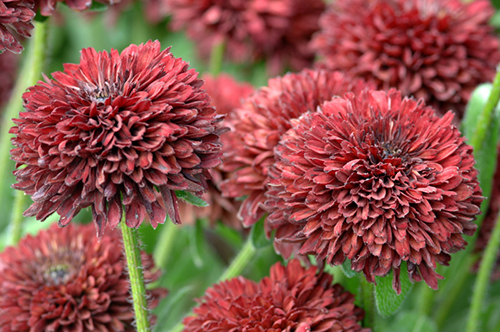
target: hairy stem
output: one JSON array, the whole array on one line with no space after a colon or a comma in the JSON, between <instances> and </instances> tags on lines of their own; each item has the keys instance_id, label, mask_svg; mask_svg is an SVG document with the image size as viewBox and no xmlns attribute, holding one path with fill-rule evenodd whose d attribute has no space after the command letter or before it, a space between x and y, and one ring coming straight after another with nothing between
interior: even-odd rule
<instances>
[{"instance_id":1,"label":"hairy stem","mask_svg":"<svg viewBox=\"0 0 500 332\"><path fill-rule=\"evenodd\" d=\"M149 322L146 292L144 283L144 279L137 230L127 226L125 220L125 213L121 225L123 237L123 241L126 257L132 293L133 303L136 321L136 327L138 332L145 332L150 331L150 326Z\"/></svg>"},{"instance_id":2,"label":"hairy stem","mask_svg":"<svg viewBox=\"0 0 500 332\"><path fill-rule=\"evenodd\" d=\"M214 77L218 75L221 71L222 65L224 58L225 48L226 44L224 40L223 40L218 43L214 45L211 51L210 60L210 72Z\"/></svg>"},{"instance_id":3,"label":"hairy stem","mask_svg":"<svg viewBox=\"0 0 500 332\"><path fill-rule=\"evenodd\" d=\"M364 276L360 276L361 280L361 289L360 294L362 301L363 308L365 312L365 316L363 320L363 326L368 327L375 331L375 308L374 289L374 285L368 282Z\"/></svg>"}]
</instances>

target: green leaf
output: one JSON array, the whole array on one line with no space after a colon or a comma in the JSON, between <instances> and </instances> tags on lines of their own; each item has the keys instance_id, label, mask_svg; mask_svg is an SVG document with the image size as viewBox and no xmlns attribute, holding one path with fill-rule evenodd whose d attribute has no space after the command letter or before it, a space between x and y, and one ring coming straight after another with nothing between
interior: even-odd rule
<instances>
[{"instance_id":1,"label":"green leaf","mask_svg":"<svg viewBox=\"0 0 500 332\"><path fill-rule=\"evenodd\" d=\"M485 197L489 197L492 189L492 181L496 167L499 127L499 108L494 109L483 140L479 146L474 147L474 155L476 162L475 166L479 171L478 178ZM475 89L468 104L462 126L463 132L470 142L474 142L473 137L478 134L477 131L481 130L479 120L483 114L490 94L492 90L492 84L482 84ZM483 214L477 217L479 224L486 212L489 203L486 199L481 205Z\"/></svg>"},{"instance_id":2,"label":"green leaf","mask_svg":"<svg viewBox=\"0 0 500 332\"><path fill-rule=\"evenodd\" d=\"M431 320L427 317L417 312L413 311L406 311L398 315L396 319L386 332L437 332L438 330L436 324Z\"/></svg>"},{"instance_id":3,"label":"green leaf","mask_svg":"<svg viewBox=\"0 0 500 332\"><path fill-rule=\"evenodd\" d=\"M195 224L195 225L190 233L189 244L192 257L195 264L198 268L203 267L203 260L202 258L206 247L205 244L205 240L203 232L203 221L198 219Z\"/></svg>"},{"instance_id":4,"label":"green leaf","mask_svg":"<svg viewBox=\"0 0 500 332\"><path fill-rule=\"evenodd\" d=\"M384 277L376 277L375 298L377 310L382 317L388 317L394 314L398 310L413 287L413 283L410 282L408 275L406 262L403 260L400 268L401 292L398 296L392 287L393 271Z\"/></svg>"},{"instance_id":5,"label":"green leaf","mask_svg":"<svg viewBox=\"0 0 500 332\"><path fill-rule=\"evenodd\" d=\"M492 5L498 10L499 8L500 10L500 0L491 0Z\"/></svg>"},{"instance_id":6,"label":"green leaf","mask_svg":"<svg viewBox=\"0 0 500 332\"><path fill-rule=\"evenodd\" d=\"M177 197L193 205L200 207L205 207L209 206L209 204L199 197L194 195L188 191L184 191L176 190L175 192Z\"/></svg>"},{"instance_id":7,"label":"green leaf","mask_svg":"<svg viewBox=\"0 0 500 332\"><path fill-rule=\"evenodd\" d=\"M250 238L254 247L254 248L258 249L266 247L271 245L272 241L266 237L264 226L265 220L267 216L268 215L264 215L257 223L252 226L250 233Z\"/></svg>"},{"instance_id":8,"label":"green leaf","mask_svg":"<svg viewBox=\"0 0 500 332\"><path fill-rule=\"evenodd\" d=\"M358 272L352 270L351 267L351 261L347 259L342 263L341 268L345 275L349 278L351 278L355 277L358 273Z\"/></svg>"}]
</instances>

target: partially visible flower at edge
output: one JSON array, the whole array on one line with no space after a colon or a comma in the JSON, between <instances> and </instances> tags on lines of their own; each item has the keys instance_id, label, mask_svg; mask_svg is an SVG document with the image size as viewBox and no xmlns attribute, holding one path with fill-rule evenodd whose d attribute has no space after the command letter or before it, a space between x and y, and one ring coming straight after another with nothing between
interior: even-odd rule
<instances>
[{"instance_id":1,"label":"partially visible flower at edge","mask_svg":"<svg viewBox=\"0 0 500 332\"><path fill-rule=\"evenodd\" d=\"M128 46L120 55L117 50L98 52L91 48L82 50L80 64L64 64L64 72L53 72L54 79L45 78L45 82L40 81L23 95L25 112L21 112L10 132L14 134L12 141L15 147L10 153L18 168L14 173L18 182L12 187L25 191L34 202L23 215L43 220L56 211L60 215L59 226L66 226L82 208L90 206L99 237L103 234L106 225L115 228L125 212L127 227L138 227L147 213L153 227L165 222L167 212L173 222L180 223L176 190L185 190L201 197L206 187L206 179L210 178L209 169L220 164L221 148L219 136L224 130L219 123L222 119L210 104L210 98L202 88L203 81L197 78L197 72L181 59L173 56L168 49L161 51L160 42L150 42L145 44Z\"/></svg>"},{"instance_id":2,"label":"partially visible flower at edge","mask_svg":"<svg viewBox=\"0 0 500 332\"><path fill-rule=\"evenodd\" d=\"M93 0L35 0L35 11L40 11L41 16L51 16L54 14L58 2L64 2L66 6L73 10L78 11L84 11L90 9L92 4ZM120 2L122 0L97 0L97 2L108 5L113 5Z\"/></svg>"},{"instance_id":3,"label":"partially visible flower at edge","mask_svg":"<svg viewBox=\"0 0 500 332\"><path fill-rule=\"evenodd\" d=\"M270 75L276 75L282 73L284 69L289 67L295 70L300 70L311 65L315 55L309 47L309 42L314 32L319 29L318 20L325 7L323 0L311 0L307 1L299 0L223 0L219 1L209 0L198 1L184 0L167 0L168 9L173 17L171 26L175 31L185 28L189 37L196 42L199 53L202 58L208 58L213 47L222 42L226 45L226 55L230 60L238 62L251 62L266 59Z\"/></svg>"},{"instance_id":4,"label":"partially visible flower at edge","mask_svg":"<svg viewBox=\"0 0 500 332\"><path fill-rule=\"evenodd\" d=\"M312 46L320 56L319 65L328 69L345 71L356 77L373 80L381 90L396 88L406 95L424 99L427 105L433 106L441 116L451 109L457 113L456 121L461 119L471 94L478 84L492 81L496 71L496 67L500 61L500 43L489 21L495 11L489 0L466 1L454 0L354 0L333 2L320 20L321 29L313 39Z\"/></svg>"},{"instance_id":5,"label":"partially visible flower at edge","mask_svg":"<svg viewBox=\"0 0 500 332\"><path fill-rule=\"evenodd\" d=\"M29 235L20 241L16 247L7 247L0 255L0 331L26 332L31 331L92 331L135 332L133 308L130 300L130 286L119 232L108 230L99 242L94 233L94 226L90 225L73 225L60 229L54 224L47 230L41 230L37 236ZM160 277L161 272L154 268L153 258L142 251L142 260L146 280L152 282ZM158 288L147 291L149 299L149 309L154 308L167 293L165 289ZM154 323L155 317L150 318Z\"/></svg>"},{"instance_id":6,"label":"partially visible flower at edge","mask_svg":"<svg viewBox=\"0 0 500 332\"><path fill-rule=\"evenodd\" d=\"M251 330L260 331L290 331L303 332L310 331L321 332L334 331L369 332L371 329L363 329L358 322L364 318L364 311L354 305L354 296L343 289L341 285L332 283L333 277L327 273L321 271L317 274L317 267L312 266L307 269L301 266L300 261L295 259L290 261L286 267L282 266L279 262L271 267L270 276L262 279L259 283L240 277L218 283L207 290L205 295L198 300L199 304L194 310L196 316L184 318L184 332L241 331Z\"/></svg>"},{"instance_id":7,"label":"partially visible flower at edge","mask_svg":"<svg viewBox=\"0 0 500 332\"><path fill-rule=\"evenodd\" d=\"M20 53L24 49L14 35L13 32L25 37L31 37L30 32L34 27L32 21L35 15L34 8L34 0L16 0L10 1L2 0L0 3L0 53L6 50L16 53Z\"/></svg>"},{"instance_id":8,"label":"partially visible flower at edge","mask_svg":"<svg viewBox=\"0 0 500 332\"><path fill-rule=\"evenodd\" d=\"M232 175L220 186L225 197L240 197L247 196L244 200L239 211L239 216L244 226L248 227L257 222L265 213L261 206L264 202L269 168L275 163L274 148L280 140L282 135L291 127L291 120L309 111L315 111L318 106L324 102L349 91L357 93L374 86L361 79L354 79L340 72L330 72L323 70L316 70L306 69L298 73L292 73L276 78L270 79L267 87L260 88L255 93L245 100L241 107L229 114L225 123L232 130L223 137L223 148L224 152L222 169Z\"/></svg>"},{"instance_id":9,"label":"partially visible flower at edge","mask_svg":"<svg viewBox=\"0 0 500 332\"><path fill-rule=\"evenodd\" d=\"M11 95L15 80L16 80L20 55L15 54L11 52L5 52L0 55L0 108L6 105Z\"/></svg>"},{"instance_id":10,"label":"partially visible flower at edge","mask_svg":"<svg viewBox=\"0 0 500 332\"><path fill-rule=\"evenodd\" d=\"M400 273L401 262L406 260L409 277L413 281L424 280L433 290L438 288L437 279L442 278L436 271L437 263L447 266L452 254L467 245L462 235L472 235L477 227L474 221L483 199L477 177L472 150L452 123L453 115L450 111L442 118L436 116L432 108L411 98L402 98L399 91L393 89L388 92L380 91L364 91L358 96L348 92L345 98L337 98L323 104L319 112L304 114L283 137L275 152L277 163L270 171L271 178L267 194L266 209L271 213L267 219L270 229L277 229L275 241L301 244L299 254L311 254L333 265L338 265L350 258L352 270L363 272L367 280L374 283L376 276L384 276L394 270L393 287L397 294L401 293Z\"/></svg>"}]
</instances>

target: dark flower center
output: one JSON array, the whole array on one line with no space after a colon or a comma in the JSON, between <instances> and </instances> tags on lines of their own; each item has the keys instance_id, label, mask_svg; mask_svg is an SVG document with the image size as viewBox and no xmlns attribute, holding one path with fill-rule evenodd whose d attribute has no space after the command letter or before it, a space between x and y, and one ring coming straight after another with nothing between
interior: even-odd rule
<instances>
[{"instance_id":1,"label":"dark flower center","mask_svg":"<svg viewBox=\"0 0 500 332\"><path fill-rule=\"evenodd\" d=\"M70 277L70 272L68 266L64 264L58 264L47 269L44 274L44 279L45 277L46 282L55 285L59 285L64 284L68 282Z\"/></svg>"}]
</instances>

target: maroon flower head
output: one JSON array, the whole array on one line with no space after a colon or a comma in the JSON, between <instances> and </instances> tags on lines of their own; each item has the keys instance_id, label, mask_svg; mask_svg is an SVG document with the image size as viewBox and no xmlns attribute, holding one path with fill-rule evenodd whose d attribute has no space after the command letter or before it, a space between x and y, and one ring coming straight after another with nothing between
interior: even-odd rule
<instances>
[{"instance_id":1,"label":"maroon flower head","mask_svg":"<svg viewBox=\"0 0 500 332\"><path fill-rule=\"evenodd\" d=\"M78 11L84 11L90 9L92 4L92 0L35 0L35 7L37 12L39 9L41 16L52 16L56 8L58 2L64 2L66 6L73 10ZM112 5L120 2L122 0L98 0L97 2L108 5Z\"/></svg>"},{"instance_id":2,"label":"maroon flower head","mask_svg":"<svg viewBox=\"0 0 500 332\"><path fill-rule=\"evenodd\" d=\"M14 35L13 32L25 37L31 37L30 32L34 27L32 20L36 14L33 10L34 4L34 0L0 0L0 53L6 50L16 53L20 53L24 49Z\"/></svg>"},{"instance_id":3,"label":"maroon flower head","mask_svg":"<svg viewBox=\"0 0 500 332\"><path fill-rule=\"evenodd\" d=\"M168 7L173 16L172 28L177 30L185 28L189 37L196 42L199 53L203 58L208 58L213 47L224 40L226 47L226 54L232 61L245 62L267 59L270 72L274 75L281 73L283 68L290 67L295 70L299 70L310 65L314 59L314 55L308 44L313 34L319 29L318 20L325 7L323 0L311 0L307 1L299 0L202 0L198 1L186 0L167 0Z\"/></svg>"},{"instance_id":4,"label":"maroon flower head","mask_svg":"<svg viewBox=\"0 0 500 332\"><path fill-rule=\"evenodd\" d=\"M357 93L370 86L360 79L353 79L339 72L317 71L306 69L301 72L287 75L269 80L268 86L260 89L246 100L241 107L230 114L226 120L226 124L233 130L224 136L224 162L221 168L227 172L233 173L230 179L226 180L221 187L224 195L228 197L238 197L247 196L240 209L239 214L245 226L249 226L255 223L263 216L264 212L260 206L264 202L269 169L275 162L273 150L278 143L281 137L291 126L290 121L309 111L314 111L322 103L346 92L353 91Z\"/></svg>"},{"instance_id":5,"label":"maroon flower head","mask_svg":"<svg viewBox=\"0 0 500 332\"><path fill-rule=\"evenodd\" d=\"M81 209L90 205L99 236L107 223L113 229L120 222L124 205L127 226L138 227L147 213L153 227L165 221L167 211L174 223L180 223L175 190L185 190L201 196L205 189L205 177L210 177L208 170L219 164L221 146L218 135L224 131L219 126L222 116L217 115L194 69L188 69L188 64L170 53L168 49L161 51L159 41L127 47L120 55L116 50L99 53L90 48L82 50L81 64L65 64L65 72L55 72L52 79L45 78L23 95L25 110L15 122L17 126L12 128L14 148L11 153L19 168L15 173L18 183L13 186L31 195L34 202L24 215L43 220L56 211L60 215L59 226L67 225Z\"/></svg>"},{"instance_id":6,"label":"maroon flower head","mask_svg":"<svg viewBox=\"0 0 500 332\"><path fill-rule=\"evenodd\" d=\"M334 70L344 70L355 76L374 80L380 89L397 88L405 95L412 95L418 98L424 98L426 104L434 106L439 113L443 114L450 109L456 111L461 118L473 89L480 83L492 81L496 67L500 60L499 42L493 28L487 24L494 12L489 0L480 0L468 3L460 0L356 0L352 1L336 1L320 20L321 30L315 37L312 44L322 58L321 66Z\"/></svg>"},{"instance_id":7,"label":"maroon flower head","mask_svg":"<svg viewBox=\"0 0 500 332\"><path fill-rule=\"evenodd\" d=\"M364 311L354 305L354 296L343 289L340 284L332 285L333 277L323 271L317 272L317 267L313 266L305 269L297 259L289 261L287 268L278 263L271 267L270 277L263 278L259 283L240 277L219 283L208 289L205 296L197 301L201 304L194 309L195 317L188 317L184 319L184 332L226 332L258 331L279 332L286 331L307 332L332 331L369 332L369 329L363 329L358 323L364 316Z\"/></svg>"},{"instance_id":8,"label":"maroon flower head","mask_svg":"<svg viewBox=\"0 0 500 332\"><path fill-rule=\"evenodd\" d=\"M59 230L54 224L49 230L44 230L35 236L28 236L20 241L17 247L8 247L0 255L0 331L24 332L41 331L61 332L66 331L95 331L132 332L136 330L133 325L134 317L132 304L130 300L130 287L119 232L107 231L99 242L94 234L93 225L71 226ZM149 281L155 281L160 277L159 271L153 273L154 265L152 257L142 251L142 259L145 277ZM157 306L160 299L166 295L166 290L158 288L148 291L150 309Z\"/></svg>"},{"instance_id":9,"label":"maroon flower head","mask_svg":"<svg viewBox=\"0 0 500 332\"><path fill-rule=\"evenodd\" d=\"M393 288L399 293L401 289L399 276L401 262L405 260L411 281L419 281L423 278L430 287L437 289L437 279L442 277L435 272L437 263L448 265L450 254L464 248L466 244L462 234L472 235L477 226L472 222L480 211L481 195L471 147L465 143L458 130L452 123L453 115L450 111L442 119L435 115L433 109L414 99L402 98L400 92L393 89L388 92L380 91L365 91L358 97L350 93L344 98L336 98L322 106L322 111L303 115L284 136L275 151L278 161L272 174L266 207L271 213L268 218L269 227L277 230L275 241L301 243L300 254L311 254L334 265L342 264L347 258L351 260L353 271L363 271L369 282L375 282L374 276L385 276L392 268L394 272Z\"/></svg>"},{"instance_id":10,"label":"maroon flower head","mask_svg":"<svg viewBox=\"0 0 500 332\"><path fill-rule=\"evenodd\" d=\"M199 218L208 218L213 226L217 221L234 228L241 228L241 223L237 217L237 212L241 203L233 199L223 197L220 188L221 182L231 175L223 171L220 165L210 170L212 179L207 181L208 189L203 198L209 205L208 207L198 208L186 203L181 203L181 219L186 222L193 224ZM249 96L255 90L253 86L247 83L239 83L232 77L226 74L222 74L216 77L208 75L203 76L205 83L204 87L212 100L212 104L215 108L218 114L222 114L227 115L241 105L241 101ZM225 139L225 134L221 136L222 145L229 144Z\"/></svg>"}]
</instances>

